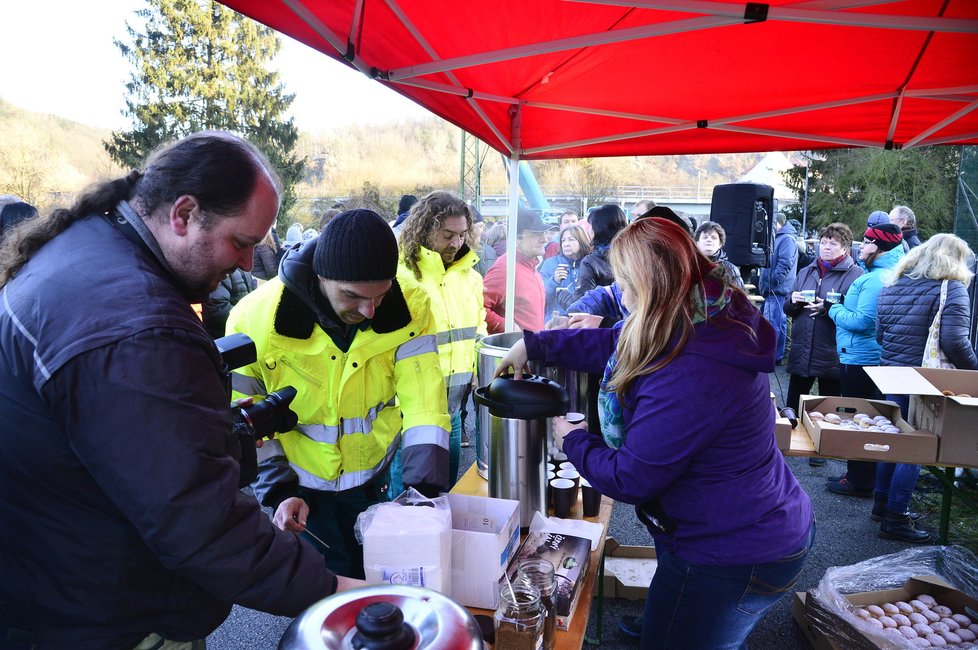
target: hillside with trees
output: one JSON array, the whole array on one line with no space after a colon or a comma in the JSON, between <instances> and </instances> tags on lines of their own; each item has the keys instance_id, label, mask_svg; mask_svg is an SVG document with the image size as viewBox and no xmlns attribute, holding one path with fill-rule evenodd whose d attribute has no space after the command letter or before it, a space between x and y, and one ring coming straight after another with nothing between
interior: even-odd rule
<instances>
[{"instance_id":1,"label":"hillside with trees","mask_svg":"<svg viewBox=\"0 0 978 650\"><path fill-rule=\"evenodd\" d=\"M350 205L371 205L389 216L395 211L398 198L406 192L420 195L436 188L458 191L461 135L460 129L436 117L420 120L397 120L383 125L353 126L317 134L301 133L294 152L305 161L304 178L294 187L298 200L291 213L280 218L279 228L295 220L312 226L323 211L339 199ZM102 145L111 139L112 132L57 117L23 110L0 99L0 194L18 194L46 212L49 208L70 203L78 192L91 183L124 175L124 169L112 161ZM541 185L586 195L589 190L611 200L621 187L696 187L699 181L704 189L738 179L762 157L758 154L735 155L642 157L542 161L531 163ZM482 186L483 194L506 194L506 177L501 155L484 147Z\"/></svg>"},{"instance_id":2,"label":"hillside with trees","mask_svg":"<svg viewBox=\"0 0 978 650\"><path fill-rule=\"evenodd\" d=\"M92 182L113 178L122 174L121 168L113 162L102 146L102 142L109 134L108 130L92 127L51 115L26 111L0 99L0 194L15 194L45 212L74 199L74 195Z\"/></svg>"}]
</instances>

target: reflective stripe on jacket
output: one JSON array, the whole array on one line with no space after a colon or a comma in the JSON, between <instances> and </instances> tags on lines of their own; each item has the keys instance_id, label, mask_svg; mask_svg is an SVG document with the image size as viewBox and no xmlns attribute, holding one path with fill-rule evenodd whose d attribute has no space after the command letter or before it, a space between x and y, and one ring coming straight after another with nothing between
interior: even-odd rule
<instances>
[{"instance_id":1,"label":"reflective stripe on jacket","mask_svg":"<svg viewBox=\"0 0 978 650\"><path fill-rule=\"evenodd\" d=\"M479 258L470 249L446 269L440 255L425 247L420 247L417 263L421 276L420 281L402 260L398 270L398 281L405 291L423 290L428 296L437 339L441 367L447 389L449 414L460 412L467 387L472 383L476 367L475 341L486 333L482 277L472 268Z\"/></svg>"},{"instance_id":2,"label":"reflective stripe on jacket","mask_svg":"<svg viewBox=\"0 0 978 650\"><path fill-rule=\"evenodd\" d=\"M283 453L300 486L323 491L340 491L362 486L384 471L404 437L404 480L406 485L428 484L447 487L449 421L435 337L427 299L423 292L408 289L403 295L395 282L368 328L357 332L348 351L343 353L317 323L306 338L295 338L297 329L283 320L315 318L301 300L276 277L242 300L228 318L228 332L243 332L255 340L258 362L235 370L232 385L234 397L253 396L257 398L290 385L299 393L290 406L300 421L295 430L278 435L263 455L266 460L276 452ZM383 311L409 311L407 325L388 331L375 331ZM259 495L267 506L282 501L283 494L270 501Z\"/></svg>"}]
</instances>

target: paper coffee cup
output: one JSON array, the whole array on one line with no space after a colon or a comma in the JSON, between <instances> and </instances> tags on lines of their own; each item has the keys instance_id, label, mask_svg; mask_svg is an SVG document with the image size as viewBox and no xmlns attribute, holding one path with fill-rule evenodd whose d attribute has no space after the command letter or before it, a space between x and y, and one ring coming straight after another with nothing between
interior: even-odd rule
<instances>
[{"instance_id":1,"label":"paper coffee cup","mask_svg":"<svg viewBox=\"0 0 978 650\"><path fill-rule=\"evenodd\" d=\"M814 302L816 295L816 290L804 290L800 292L805 302L809 303Z\"/></svg>"}]
</instances>

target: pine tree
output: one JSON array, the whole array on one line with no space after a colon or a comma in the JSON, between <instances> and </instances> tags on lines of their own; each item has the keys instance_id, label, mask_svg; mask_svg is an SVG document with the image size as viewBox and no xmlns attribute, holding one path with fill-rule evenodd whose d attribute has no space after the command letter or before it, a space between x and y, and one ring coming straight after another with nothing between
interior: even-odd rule
<instances>
[{"instance_id":1,"label":"pine tree","mask_svg":"<svg viewBox=\"0 0 978 650\"><path fill-rule=\"evenodd\" d=\"M291 220L286 216L295 201L294 185L301 179L305 161L295 153L299 132L292 119L282 119L295 97L285 92L277 72L267 69L266 65L280 49L280 40L274 31L211 0L148 0L148 7L135 12L145 23L140 30L127 23L130 42L116 41L116 45L135 68L126 84L128 95L124 114L132 120L133 130L112 133L110 141L103 143L110 155L124 167L137 168L150 152L162 143L202 130L224 130L239 134L258 146L269 158L281 177L285 188L278 227L284 232Z\"/></svg>"},{"instance_id":2,"label":"pine tree","mask_svg":"<svg viewBox=\"0 0 978 650\"><path fill-rule=\"evenodd\" d=\"M957 167L960 147L934 146L889 151L881 149L837 149L815 152L808 156L810 163L808 195L808 224L810 228L819 228L833 222L848 223L857 239L863 234L868 215L877 209L888 213L895 205L906 205L914 209L921 240L939 232L950 232L953 228ZM785 172L786 185L797 192L800 200L804 197L805 167L796 167Z\"/></svg>"}]
</instances>

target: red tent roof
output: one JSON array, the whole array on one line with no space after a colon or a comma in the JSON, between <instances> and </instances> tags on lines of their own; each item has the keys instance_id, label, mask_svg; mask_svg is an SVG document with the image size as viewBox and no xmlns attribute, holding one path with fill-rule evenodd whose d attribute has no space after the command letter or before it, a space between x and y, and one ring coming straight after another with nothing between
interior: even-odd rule
<instances>
[{"instance_id":1,"label":"red tent roof","mask_svg":"<svg viewBox=\"0 0 978 650\"><path fill-rule=\"evenodd\" d=\"M893 2L866 0L779 0L766 4L679 0L358 0L224 0L224 4L359 69L505 153L524 159L633 155L793 150L859 146L892 147L978 142L978 0L908 0Z\"/></svg>"}]
</instances>

